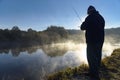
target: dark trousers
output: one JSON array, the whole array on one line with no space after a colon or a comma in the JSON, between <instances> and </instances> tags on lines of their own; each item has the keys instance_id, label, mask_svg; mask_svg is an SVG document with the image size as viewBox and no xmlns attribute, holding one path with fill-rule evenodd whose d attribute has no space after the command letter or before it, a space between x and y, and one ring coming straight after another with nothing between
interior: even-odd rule
<instances>
[{"instance_id":1,"label":"dark trousers","mask_svg":"<svg viewBox=\"0 0 120 80\"><path fill-rule=\"evenodd\" d=\"M91 44L87 43L87 58L89 66L89 71L90 77L92 77L96 79L94 80L99 80L99 70L101 62L102 50L103 43L98 43L100 44L96 43L98 44Z\"/></svg>"}]
</instances>

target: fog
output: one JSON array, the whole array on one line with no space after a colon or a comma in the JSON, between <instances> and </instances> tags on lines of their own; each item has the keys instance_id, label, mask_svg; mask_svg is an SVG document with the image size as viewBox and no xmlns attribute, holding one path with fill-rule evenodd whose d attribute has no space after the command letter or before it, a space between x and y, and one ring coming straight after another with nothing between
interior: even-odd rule
<instances>
[{"instance_id":1,"label":"fog","mask_svg":"<svg viewBox=\"0 0 120 80\"><path fill-rule=\"evenodd\" d=\"M75 43L71 41L66 41L68 42L52 44L48 47L52 47L50 48L44 47L44 49L47 49L49 51L54 52L50 50L58 49L60 49L55 51L56 54L60 52L57 51L62 50L67 50L64 54L60 55L53 56L49 56L42 48L37 49L36 51L29 54L28 54L29 52L28 51L22 52L20 52L19 56L15 57L12 57L12 53L10 49L9 54L1 54L0 57L0 69L2 73L0 74L4 77L1 78L7 77L5 76L13 77L14 74L14 77L20 77L22 78L18 80L24 80L22 79L27 77L28 79L25 80L44 80L45 76L46 75L50 74L54 72L56 72L60 70L67 69L65 68L71 67L71 68L79 66L84 63L85 64L87 64L86 53L86 43ZM120 46L120 44L110 44L109 42L105 42L103 47L102 54L102 58L105 58L106 56L110 56L114 49L119 48ZM31 79L28 78L29 76ZM8 70L7 72L5 71Z\"/></svg>"},{"instance_id":2,"label":"fog","mask_svg":"<svg viewBox=\"0 0 120 80\"><path fill-rule=\"evenodd\" d=\"M59 70L70 67L74 67L79 66L84 63L85 64L87 64L86 53L86 44L84 43L76 44L72 42L68 41L70 42L62 43L53 44L50 46L55 47L56 47L56 46L60 48L62 48L64 45L64 48L66 48L70 51L68 51L63 55L61 56L51 57L47 55L43 52L41 52L37 51L36 53L40 55L40 54L43 55L39 57L41 57L40 60L42 59L42 63L49 64L47 65L50 69L50 72L58 71ZM110 44L111 43L106 42L108 43L104 43L102 53L102 58L105 58L106 56L110 56L114 49L118 48L119 47L120 47L120 46L115 46Z\"/></svg>"},{"instance_id":3,"label":"fog","mask_svg":"<svg viewBox=\"0 0 120 80\"><path fill-rule=\"evenodd\" d=\"M77 63L75 64L78 65L78 66L83 63L87 64L86 53L86 43L82 43L76 44L73 42L69 41L65 43L62 43L52 44L52 46L56 47L56 46L60 48L62 48L64 46L65 49L66 47L69 51L66 52L61 58L64 62L61 64L65 65L69 65ZM105 42L103 46L102 53L102 58L106 58L104 57L109 56L112 54L113 50L120 47L120 45L119 44L115 45L116 44L110 44L109 42ZM59 65L59 62L58 63Z\"/></svg>"}]
</instances>

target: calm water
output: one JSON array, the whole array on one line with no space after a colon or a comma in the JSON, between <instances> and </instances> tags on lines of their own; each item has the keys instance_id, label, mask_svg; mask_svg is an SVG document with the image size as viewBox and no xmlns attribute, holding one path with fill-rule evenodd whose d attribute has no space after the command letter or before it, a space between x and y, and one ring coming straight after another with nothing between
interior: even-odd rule
<instances>
[{"instance_id":1,"label":"calm water","mask_svg":"<svg viewBox=\"0 0 120 80\"><path fill-rule=\"evenodd\" d=\"M61 47L60 45L55 46L51 45L53 46L36 47L28 48L24 48L8 49L4 49L0 50L0 80L45 80L45 76L49 74L57 71L62 70L68 67L73 67L78 66L84 62L85 63L87 63L86 58L85 49L85 45L71 45L72 47L72 49L69 45L65 46L65 45ZM73 48L74 46L74 50Z\"/></svg>"}]
</instances>

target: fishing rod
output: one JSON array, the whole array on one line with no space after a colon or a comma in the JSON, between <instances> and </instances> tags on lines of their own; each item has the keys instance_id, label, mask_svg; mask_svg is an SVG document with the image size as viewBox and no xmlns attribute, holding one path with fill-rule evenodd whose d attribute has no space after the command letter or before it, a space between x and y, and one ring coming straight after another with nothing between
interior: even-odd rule
<instances>
[{"instance_id":1,"label":"fishing rod","mask_svg":"<svg viewBox=\"0 0 120 80\"><path fill-rule=\"evenodd\" d=\"M82 24L82 20L78 13L74 7L73 8L72 6L73 10L80 21Z\"/></svg>"}]
</instances>

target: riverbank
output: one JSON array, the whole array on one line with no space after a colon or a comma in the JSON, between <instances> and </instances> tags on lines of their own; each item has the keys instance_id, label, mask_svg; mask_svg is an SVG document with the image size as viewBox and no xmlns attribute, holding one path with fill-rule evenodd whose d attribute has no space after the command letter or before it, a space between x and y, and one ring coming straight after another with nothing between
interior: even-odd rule
<instances>
[{"instance_id":1,"label":"riverbank","mask_svg":"<svg viewBox=\"0 0 120 80\"><path fill-rule=\"evenodd\" d=\"M101 80L120 80L120 76L119 78L120 72L120 66L119 68L120 64L120 47L119 49L115 49L111 55L112 56L107 57L102 60L102 64L100 70L100 76ZM68 68L65 70L58 72L49 75L47 80L88 80L89 78L88 74L87 76L88 70L88 66L85 64L82 65L78 67L72 68Z\"/></svg>"}]
</instances>

